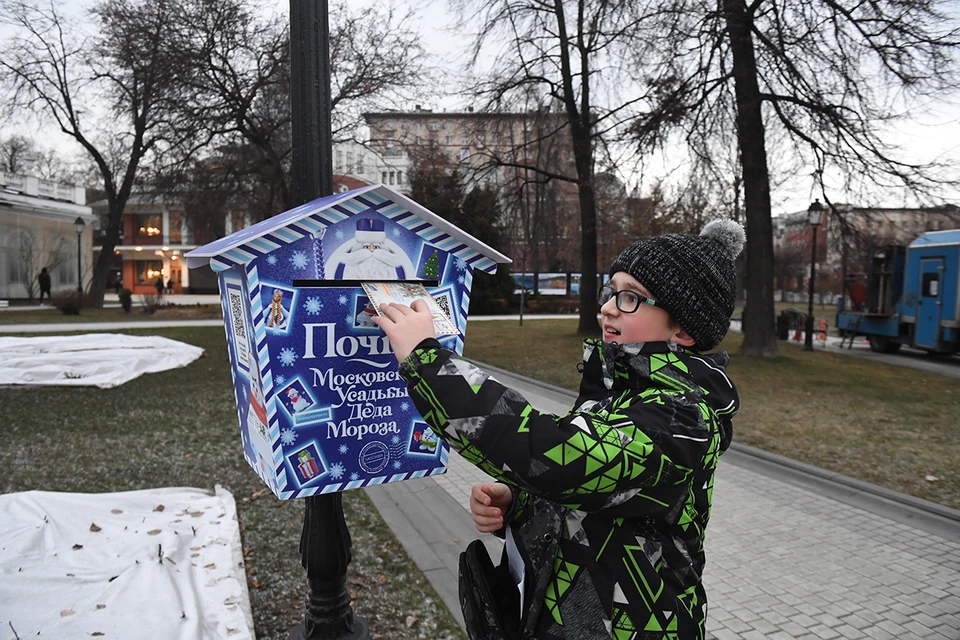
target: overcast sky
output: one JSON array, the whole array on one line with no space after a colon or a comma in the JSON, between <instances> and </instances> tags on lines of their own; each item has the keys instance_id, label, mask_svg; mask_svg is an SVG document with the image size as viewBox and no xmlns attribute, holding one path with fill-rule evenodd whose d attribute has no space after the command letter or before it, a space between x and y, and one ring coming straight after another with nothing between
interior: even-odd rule
<instances>
[{"instance_id":1,"label":"overcast sky","mask_svg":"<svg viewBox=\"0 0 960 640\"><path fill-rule=\"evenodd\" d=\"M899 123L887 139L900 145L904 151L903 159L912 161L951 160L960 167L960 102L955 95L953 102L933 102L926 106L929 113L910 122ZM469 32L451 30L455 19L447 5L447 0L394 0L394 4L401 12L413 7L416 15L414 24L421 34L423 43L435 64L451 72L452 77L461 77L458 66L465 62L465 50L471 40ZM804 210L812 199L821 197L813 188L813 179L799 171L797 176L772 192L774 214ZM685 162L681 154L669 151L647 162L646 181L640 184L641 190L648 188L659 167L676 169ZM467 106L462 99L452 96L426 96L417 100L425 108L457 110ZM902 195L890 193L882 195L879 204L886 206L913 206L913 202L904 200ZM849 200L839 188L839 176L826 176L836 190L827 194L835 203ZM272 0L264 5L282 16L289 16L289 0ZM330 0L330 4L349 1L351 7L383 4L383 0ZM61 134L45 129L36 135L39 140L48 140ZM945 194L947 200L960 205L960 190ZM640 178L635 176L626 176L632 187ZM398 106L411 110L414 104ZM64 145L76 146L69 139ZM6 135L10 129L0 129ZM0 39L5 34L0 29ZM80 3L71 4L75 9Z\"/></svg>"}]
</instances>

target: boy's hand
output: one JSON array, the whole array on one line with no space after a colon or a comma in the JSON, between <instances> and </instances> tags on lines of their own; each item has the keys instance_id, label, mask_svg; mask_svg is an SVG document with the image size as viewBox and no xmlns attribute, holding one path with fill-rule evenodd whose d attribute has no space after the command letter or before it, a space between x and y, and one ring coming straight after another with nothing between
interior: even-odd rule
<instances>
[{"instance_id":1,"label":"boy's hand","mask_svg":"<svg viewBox=\"0 0 960 640\"><path fill-rule=\"evenodd\" d=\"M500 483L484 483L474 485L471 491L470 500L471 515L479 532L487 533L496 531L503 527L504 523L503 517L512 502L512 493L507 485Z\"/></svg>"},{"instance_id":2,"label":"boy's hand","mask_svg":"<svg viewBox=\"0 0 960 640\"><path fill-rule=\"evenodd\" d=\"M385 316L377 316L371 319L376 325L383 329L389 340L398 362L403 361L422 340L436 336L432 317L425 301L417 299L413 302L412 307L395 303L390 303L379 307Z\"/></svg>"}]
</instances>

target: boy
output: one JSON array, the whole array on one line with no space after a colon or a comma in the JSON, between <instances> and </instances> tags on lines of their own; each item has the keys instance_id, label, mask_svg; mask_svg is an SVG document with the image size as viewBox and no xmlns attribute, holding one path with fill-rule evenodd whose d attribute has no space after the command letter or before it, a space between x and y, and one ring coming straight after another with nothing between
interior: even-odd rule
<instances>
[{"instance_id":1,"label":"boy","mask_svg":"<svg viewBox=\"0 0 960 640\"><path fill-rule=\"evenodd\" d=\"M611 282L601 290L602 340L586 340L579 399L572 413L562 417L538 413L520 395L437 343L425 305L386 307L386 316L373 319L388 335L413 402L432 429L462 455L501 482L474 486L470 508L479 530L502 533L521 561L511 561L511 573L519 580L525 605L518 637L540 639L702 639L705 635L706 600L701 578L705 562L703 545L717 460L732 440L732 417L740 407L736 389L724 372L730 359L724 351L704 356L724 338L735 303L735 260L745 241L741 225L724 219L708 224L700 235L666 235L639 241L624 250L610 267Z\"/></svg>"}]
</instances>

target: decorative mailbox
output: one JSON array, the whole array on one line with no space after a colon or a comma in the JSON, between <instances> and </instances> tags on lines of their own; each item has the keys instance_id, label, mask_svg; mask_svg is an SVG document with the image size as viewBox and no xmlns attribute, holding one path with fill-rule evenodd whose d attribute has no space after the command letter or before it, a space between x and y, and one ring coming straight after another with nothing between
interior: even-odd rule
<instances>
[{"instance_id":1,"label":"decorative mailbox","mask_svg":"<svg viewBox=\"0 0 960 640\"><path fill-rule=\"evenodd\" d=\"M190 268L208 263L218 274L244 457L280 499L289 499L444 473L449 449L433 435L409 399L387 338L371 320L375 313L360 283L397 280L423 282L460 333L439 338L442 344L462 354L474 270L490 273L509 259L404 196L380 184L320 198L189 252L185 257Z\"/></svg>"}]
</instances>

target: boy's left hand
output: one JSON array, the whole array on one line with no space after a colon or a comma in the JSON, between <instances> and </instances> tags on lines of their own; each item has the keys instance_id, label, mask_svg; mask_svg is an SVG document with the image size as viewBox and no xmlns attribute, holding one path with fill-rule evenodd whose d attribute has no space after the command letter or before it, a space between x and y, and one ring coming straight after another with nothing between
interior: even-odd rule
<instances>
[{"instance_id":1,"label":"boy's left hand","mask_svg":"<svg viewBox=\"0 0 960 640\"><path fill-rule=\"evenodd\" d=\"M398 362L404 360L422 340L436 336L432 317L426 303L422 300L415 300L410 307L395 303L390 303L379 308L385 315L372 318L373 322L383 330L387 336Z\"/></svg>"}]
</instances>

